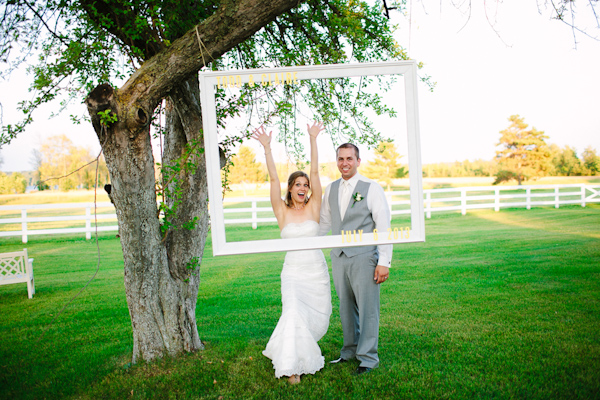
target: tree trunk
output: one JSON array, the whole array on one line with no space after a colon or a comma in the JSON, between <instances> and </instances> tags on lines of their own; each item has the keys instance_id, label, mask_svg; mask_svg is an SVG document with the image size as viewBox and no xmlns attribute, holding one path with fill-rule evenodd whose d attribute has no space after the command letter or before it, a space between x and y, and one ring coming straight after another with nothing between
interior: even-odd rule
<instances>
[{"instance_id":1,"label":"tree trunk","mask_svg":"<svg viewBox=\"0 0 600 400\"><path fill-rule=\"evenodd\" d=\"M179 282L181 287L181 321L188 329L182 331L184 335L183 349L188 352L203 348L197 332L195 314L199 283L200 281L199 270L209 226L208 208L208 193L204 152L193 151L189 153L189 148L203 149L202 122L198 78L194 76L173 91L167 101L167 129L165 137L165 151L162 162L166 165L171 165L185 153L185 163L193 166L180 174L178 181L181 191L181 197L177 199L178 205L174 205L176 199L167 197L166 202L171 207L176 207L177 220L173 221L174 229L169 230L165 242L167 250L170 275Z\"/></svg>"},{"instance_id":2,"label":"tree trunk","mask_svg":"<svg viewBox=\"0 0 600 400\"><path fill-rule=\"evenodd\" d=\"M298 4L298 0L273 0L267 3L257 0L221 1L219 11L143 64L118 91L107 84L100 85L88 95L86 104L104 153L112 184L110 196L117 213L120 238L124 256L126 296L130 314L134 339L133 363L140 359L149 360L168 354L172 355L202 348L196 325L195 313L199 283L199 269L208 230L207 204L208 200L204 154L194 151L188 158L189 148L203 149L202 125L197 72L206 62L219 57L246 39L277 16ZM178 189L178 196L165 199L168 206L174 207L176 216L168 219L172 226L164 237L161 231L155 188L155 172L149 131L150 117L158 103L167 98L167 126L162 169L177 162L186 165L167 186L172 190ZM109 110L118 117L118 121L105 126L98 113Z\"/></svg>"},{"instance_id":3,"label":"tree trunk","mask_svg":"<svg viewBox=\"0 0 600 400\"><path fill-rule=\"evenodd\" d=\"M134 342L133 353L133 363L140 358L147 360L166 354L175 354L202 348L196 325L195 312L199 282L198 268L193 271L186 267L195 256L199 262L202 256L208 223L206 212L206 186L204 160L194 160L199 166L194 173L178 177L183 188L184 198L177 211L183 221L199 216L199 224L192 231L178 227L164 239L161 233L155 189L154 162L148 128L135 132L128 130L123 122L118 122L108 127L103 127L96 116L93 121L101 141L111 179L111 201L115 204L119 225L119 233L125 261L124 275L127 301L131 318ZM102 85L93 91L87 99L90 115L97 115L98 111L110 109L118 115L122 113L117 92L107 85ZM169 112L169 133L166 139L168 159L180 157L178 153L187 142L181 121L172 107ZM198 88L194 94L198 100ZM196 113L196 120L201 121Z\"/></svg>"}]
</instances>

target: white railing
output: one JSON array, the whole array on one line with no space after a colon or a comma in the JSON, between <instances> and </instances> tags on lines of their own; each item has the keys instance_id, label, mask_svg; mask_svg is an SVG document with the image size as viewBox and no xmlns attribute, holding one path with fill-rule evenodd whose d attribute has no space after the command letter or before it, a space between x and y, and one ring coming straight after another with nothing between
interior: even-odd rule
<instances>
[{"instance_id":1,"label":"white railing","mask_svg":"<svg viewBox=\"0 0 600 400\"><path fill-rule=\"evenodd\" d=\"M600 203L600 185L580 184L565 184L561 185L500 186L489 186L435 189L424 190L424 210L427 218L431 218L431 212L454 211L460 211L463 216L468 210L491 208L498 212L502 208L526 207L528 210L535 206L553 206L558 209L560 205L580 204L583 208L588 203ZM391 200L392 215L409 213L409 210L394 210L394 205L410 205L405 201L397 201ZM408 197L408 191L404 191L404 195ZM401 192L393 192L398 195Z\"/></svg>"},{"instance_id":2,"label":"white railing","mask_svg":"<svg viewBox=\"0 0 600 400\"><path fill-rule=\"evenodd\" d=\"M500 187L488 186L434 189L424 190L424 211L427 218L431 218L432 212L443 212L460 211L463 216L468 210L489 208L498 211L502 208L520 207L551 206L558 208L562 205L578 204L585 208L586 203L600 203L600 185L580 184L558 185L504 186ZM21 230L0 231L0 237L21 236L25 244L29 235L77 233L85 233L87 239L91 239L91 234L96 231L94 220L109 220L116 221L113 204L109 203L98 203L95 207L93 203L70 203L64 204L26 205L0 206L0 224L20 224ZM269 223L276 222L268 197L224 198L224 214L233 216L225 219L225 224L239 224L250 223L255 230L259 223ZM410 214L410 191L403 191L386 192L392 215ZM84 227L32 229L27 224L37 223L60 222L79 221ZM79 215L50 216L29 216L28 211L52 210L55 214L59 209L81 210ZM1 214L19 209L22 217L3 218ZM98 226L97 231L117 231L119 226L115 225ZM95 208L102 212L94 215Z\"/></svg>"},{"instance_id":3,"label":"white railing","mask_svg":"<svg viewBox=\"0 0 600 400\"><path fill-rule=\"evenodd\" d=\"M90 239L93 232L98 231L118 231L118 225L96 226L92 224L96 220L111 220L116 222L117 217L114 211L114 206L109 202L101 203L75 203L53 204L25 205L18 205L0 206L0 213L5 214L4 211L20 211L21 217L5 218L0 214L0 224L20 224L21 230L16 230L0 231L0 237L17 236L22 236L22 242L27 243L29 235L59 234L78 233L86 233L86 239ZM56 222L63 223L68 221L75 225L84 225L79 227L32 229L28 226L29 224L42 223L46 224ZM52 216L27 215L29 210L36 214L44 214L44 211L49 211L48 214L56 214L66 209L72 215ZM108 209L110 213L104 213Z\"/></svg>"}]
</instances>

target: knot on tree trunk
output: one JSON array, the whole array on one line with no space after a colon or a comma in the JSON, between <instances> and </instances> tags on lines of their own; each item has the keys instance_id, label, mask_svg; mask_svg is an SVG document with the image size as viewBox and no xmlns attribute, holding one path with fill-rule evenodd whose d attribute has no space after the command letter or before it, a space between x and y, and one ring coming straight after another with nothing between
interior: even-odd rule
<instances>
[{"instance_id":1,"label":"knot on tree trunk","mask_svg":"<svg viewBox=\"0 0 600 400\"><path fill-rule=\"evenodd\" d=\"M132 139L136 137L138 132L147 126L149 122L149 114L142 106L134 105L128 109L127 116L126 125L129 131L129 137Z\"/></svg>"},{"instance_id":2,"label":"knot on tree trunk","mask_svg":"<svg viewBox=\"0 0 600 400\"><path fill-rule=\"evenodd\" d=\"M115 89L110 84L104 83L96 87L87 97L84 101L88 109L92 122L94 128L102 144L104 140L101 121L98 113L109 109L113 112L117 114L115 98Z\"/></svg>"},{"instance_id":3,"label":"knot on tree trunk","mask_svg":"<svg viewBox=\"0 0 600 400\"><path fill-rule=\"evenodd\" d=\"M108 104L112 99L114 95L114 88L109 84L105 83L97 86L88 96L85 100L86 105L89 107L97 108L99 105Z\"/></svg>"},{"instance_id":4,"label":"knot on tree trunk","mask_svg":"<svg viewBox=\"0 0 600 400\"><path fill-rule=\"evenodd\" d=\"M101 84L92 91L85 100L94 128L97 133L100 140L104 142L104 134L99 113L109 110L118 116L118 124L124 124L127 130L130 139L136 139L138 132L143 132L150 122L150 118L151 112L136 102L128 102L126 98L130 97L127 94L119 93L109 84Z\"/></svg>"}]
</instances>

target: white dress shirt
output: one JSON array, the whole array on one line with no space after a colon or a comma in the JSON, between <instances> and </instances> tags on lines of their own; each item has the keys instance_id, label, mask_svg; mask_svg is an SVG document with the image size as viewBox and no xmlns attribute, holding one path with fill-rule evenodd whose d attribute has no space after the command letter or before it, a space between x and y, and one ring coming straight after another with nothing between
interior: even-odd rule
<instances>
[{"instance_id":1,"label":"white dress shirt","mask_svg":"<svg viewBox=\"0 0 600 400\"><path fill-rule=\"evenodd\" d=\"M350 184L350 193L353 193L355 187L359 180L371 183L367 196L367 206L372 215L376 229L380 232L387 232L391 225L391 216L383 188L376 182L357 173L351 178L346 181ZM331 229L331 209L329 203L329 196L331 188L331 184L326 187L321 207L319 235L326 235ZM393 244L386 244L384 245L378 245L379 259L378 264L390 268L393 249ZM342 210L343 198L342 200L343 182L343 178L339 186L339 193L338 198L340 202L339 210ZM346 198L346 206L350 199Z\"/></svg>"}]
</instances>

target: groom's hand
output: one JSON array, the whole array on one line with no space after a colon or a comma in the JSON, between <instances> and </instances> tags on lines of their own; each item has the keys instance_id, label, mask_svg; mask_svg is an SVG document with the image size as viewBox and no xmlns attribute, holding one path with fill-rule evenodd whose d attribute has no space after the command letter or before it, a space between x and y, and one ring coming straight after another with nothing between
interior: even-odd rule
<instances>
[{"instance_id":1,"label":"groom's hand","mask_svg":"<svg viewBox=\"0 0 600 400\"><path fill-rule=\"evenodd\" d=\"M381 265L377 265L375 271L374 275L374 279L377 284L380 284L384 282L388 279L389 275L389 268Z\"/></svg>"}]
</instances>

